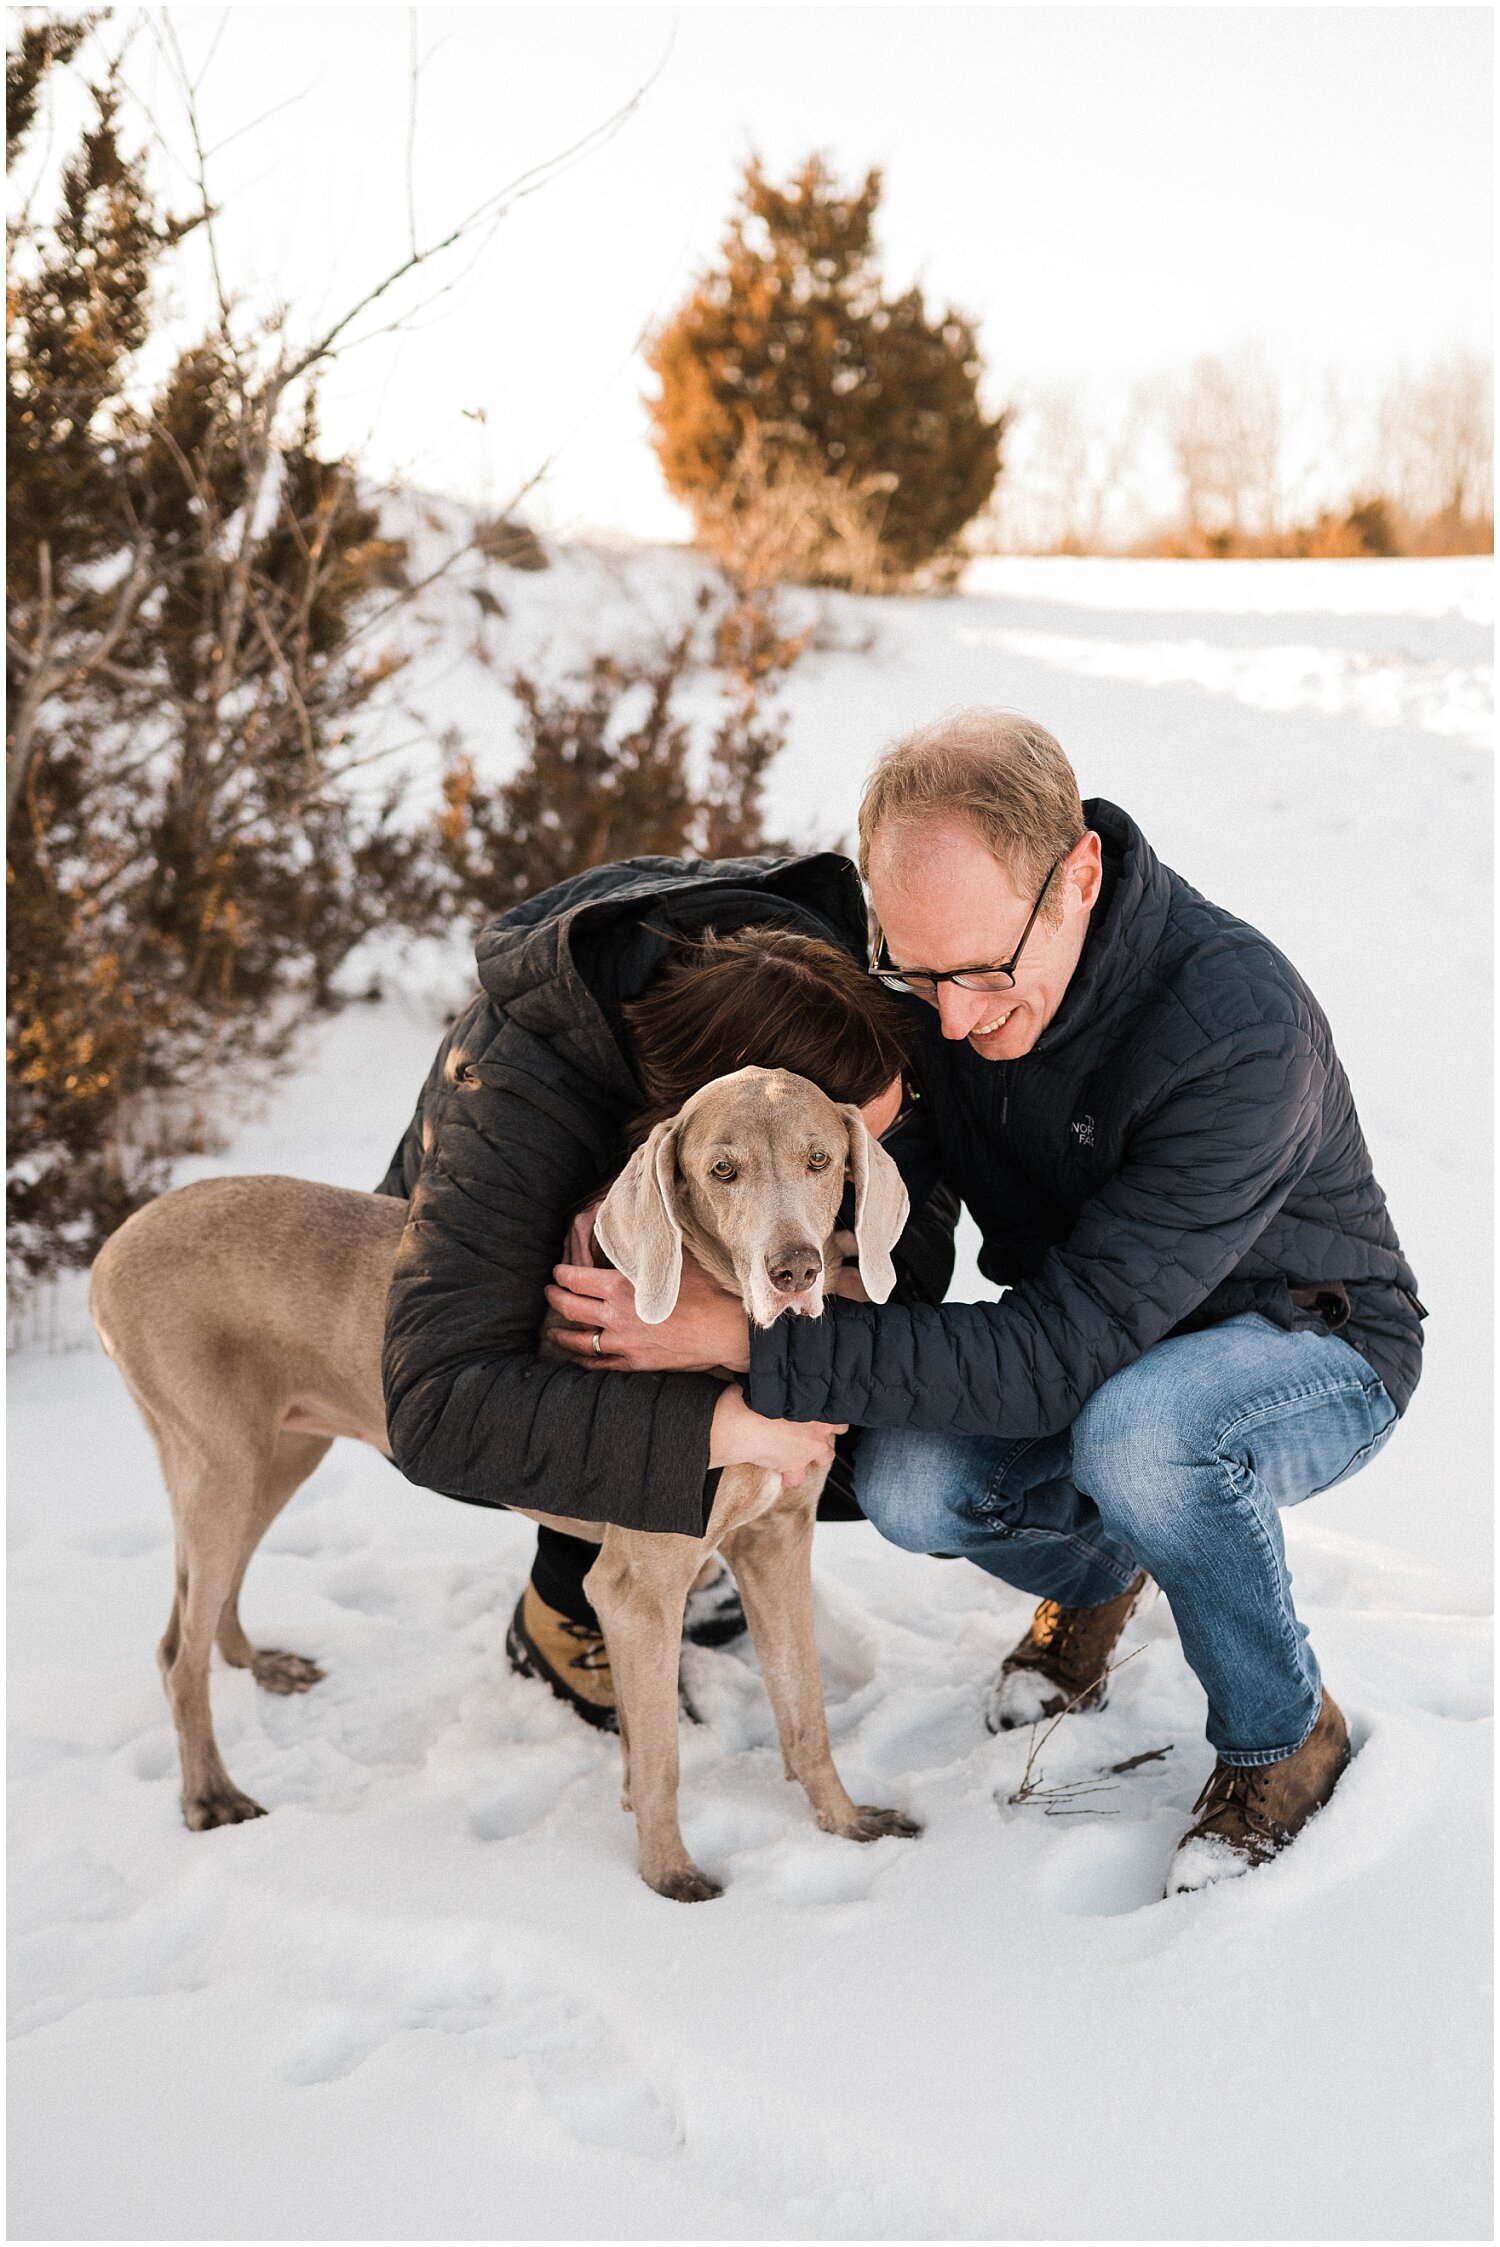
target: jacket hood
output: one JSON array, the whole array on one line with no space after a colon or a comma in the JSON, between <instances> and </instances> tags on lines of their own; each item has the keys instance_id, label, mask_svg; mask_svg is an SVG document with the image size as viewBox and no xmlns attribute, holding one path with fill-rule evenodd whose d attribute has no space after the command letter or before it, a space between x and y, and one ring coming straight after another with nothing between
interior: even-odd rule
<instances>
[{"instance_id":1,"label":"jacket hood","mask_svg":"<svg viewBox=\"0 0 1500 2247\"><path fill-rule=\"evenodd\" d=\"M1050 1053L1059 1050L1083 1030L1096 1033L1102 1020L1127 998L1150 968L1167 929L1173 880L1131 817L1106 799L1089 799L1082 804L1087 826L1101 836L1107 885L1092 917L1082 954L1056 1014L1038 1039L1033 1050Z\"/></svg>"},{"instance_id":2,"label":"jacket hood","mask_svg":"<svg viewBox=\"0 0 1500 2247\"><path fill-rule=\"evenodd\" d=\"M638 1093L613 1016L617 1001L637 995L670 950L670 939L657 931L695 929L727 912L733 926L764 917L840 943L857 957L865 957L867 914L857 872L847 857L829 851L807 856L760 856L714 861L641 859L597 867L556 886L484 926L475 945L480 984L493 1003L624 1102Z\"/></svg>"}]
</instances>

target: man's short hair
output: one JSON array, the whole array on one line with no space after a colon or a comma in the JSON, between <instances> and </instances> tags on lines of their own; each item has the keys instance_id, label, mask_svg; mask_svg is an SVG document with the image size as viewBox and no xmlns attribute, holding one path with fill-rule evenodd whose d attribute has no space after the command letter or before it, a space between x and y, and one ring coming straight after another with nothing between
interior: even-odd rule
<instances>
[{"instance_id":1,"label":"man's short hair","mask_svg":"<svg viewBox=\"0 0 1500 2247\"><path fill-rule=\"evenodd\" d=\"M860 870L868 877L871 846L877 830L896 823L911 828L946 818L969 828L995 856L1021 894L1039 890L1051 866L1080 840L1086 831L1076 776L1061 746L1044 727L1015 713L974 707L951 714L904 737L882 755L866 786L859 814ZM1043 918L1054 918L1058 901L1049 895Z\"/></svg>"}]
</instances>

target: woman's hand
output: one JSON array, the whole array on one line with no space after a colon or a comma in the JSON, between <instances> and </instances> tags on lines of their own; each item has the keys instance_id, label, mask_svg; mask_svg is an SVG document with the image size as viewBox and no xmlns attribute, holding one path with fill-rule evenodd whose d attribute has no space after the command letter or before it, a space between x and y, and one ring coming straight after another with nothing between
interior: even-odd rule
<instances>
[{"instance_id":1,"label":"woman's hand","mask_svg":"<svg viewBox=\"0 0 1500 2247\"><path fill-rule=\"evenodd\" d=\"M864 1286L859 1270L857 1241L853 1232L837 1232L833 1237L833 1245L845 1260L829 1284L828 1293L861 1303L870 1303L870 1298Z\"/></svg>"},{"instance_id":2,"label":"woman's hand","mask_svg":"<svg viewBox=\"0 0 1500 2247\"><path fill-rule=\"evenodd\" d=\"M835 1437L844 1432L846 1424L782 1421L763 1418L748 1406L738 1385L725 1388L715 1409L711 1431L710 1468L749 1464L778 1473L784 1489L799 1483L815 1470L826 1470L833 1462Z\"/></svg>"},{"instance_id":3,"label":"woman's hand","mask_svg":"<svg viewBox=\"0 0 1500 2247\"><path fill-rule=\"evenodd\" d=\"M559 1264L545 1293L549 1303L570 1325L551 1334L550 1340L581 1361L617 1370L749 1370L749 1322L741 1304L715 1283L690 1256L684 1254L679 1301L666 1321L650 1326L636 1316L633 1283L614 1268Z\"/></svg>"}]
</instances>

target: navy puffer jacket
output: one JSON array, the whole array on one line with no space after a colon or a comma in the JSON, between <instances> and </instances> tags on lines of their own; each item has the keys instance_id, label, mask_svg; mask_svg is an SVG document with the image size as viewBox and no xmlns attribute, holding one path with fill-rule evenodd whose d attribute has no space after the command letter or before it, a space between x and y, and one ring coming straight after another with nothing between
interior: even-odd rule
<instances>
[{"instance_id":1,"label":"navy puffer jacket","mask_svg":"<svg viewBox=\"0 0 1500 2247\"><path fill-rule=\"evenodd\" d=\"M984 1238L980 1269L1010 1290L998 1304L872 1307L835 1300L820 1321L785 1320L752 1338L749 1403L767 1416L1029 1438L1064 1430L1099 1386L1163 1338L1256 1309L1284 1327L1333 1327L1367 1359L1403 1411L1421 1370L1421 1313L1322 1010L1289 962L1259 933L1204 898L1158 860L1133 820L1097 800L1084 807L1104 846L1106 881L1080 961L1057 1014L1030 1053L1014 1063L991 1063L940 1035L935 1011L918 1003L918 1072L932 1161L968 1206Z\"/></svg>"}]
</instances>

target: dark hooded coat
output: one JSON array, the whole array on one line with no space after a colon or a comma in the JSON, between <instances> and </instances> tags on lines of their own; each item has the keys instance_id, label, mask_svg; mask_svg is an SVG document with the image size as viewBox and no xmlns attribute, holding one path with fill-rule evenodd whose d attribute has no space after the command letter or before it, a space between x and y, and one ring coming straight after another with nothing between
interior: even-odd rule
<instances>
[{"instance_id":1,"label":"dark hooded coat","mask_svg":"<svg viewBox=\"0 0 1500 2247\"><path fill-rule=\"evenodd\" d=\"M711 924L721 932L769 920L866 955L866 915L858 875L841 855L708 862L647 859L594 868L488 924L476 945L481 991L444 1041L380 1190L411 1199L388 1305L383 1371L389 1439L396 1464L411 1481L472 1503L528 1505L571 1518L696 1535L702 1532L710 1425L723 1379L692 1373L611 1375L538 1357L545 1291L572 1216L615 1176L628 1155L627 1126L646 1106L620 1007L639 994L669 955L671 938ZM899 1300L940 1302L949 1280L957 1202L929 1169L896 1255ZM902 1161L901 1132L890 1149Z\"/></svg>"}]
</instances>

